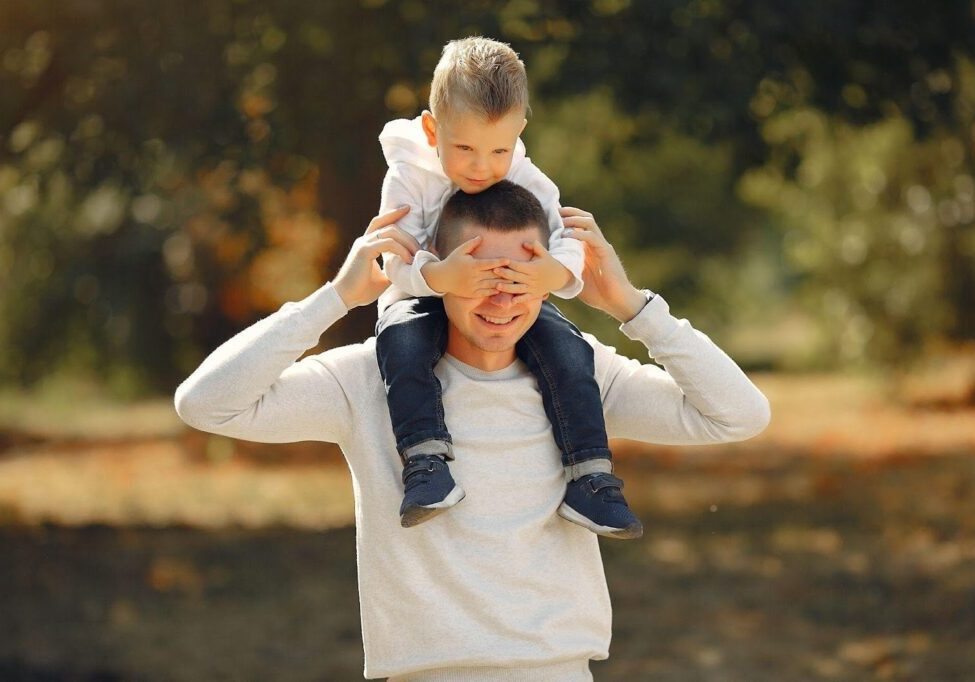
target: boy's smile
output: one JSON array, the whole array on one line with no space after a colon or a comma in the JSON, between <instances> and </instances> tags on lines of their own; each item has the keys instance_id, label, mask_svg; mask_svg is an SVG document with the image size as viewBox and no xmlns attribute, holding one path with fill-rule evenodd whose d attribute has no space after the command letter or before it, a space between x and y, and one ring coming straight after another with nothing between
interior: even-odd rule
<instances>
[{"instance_id":1,"label":"boy's smile","mask_svg":"<svg viewBox=\"0 0 975 682\"><path fill-rule=\"evenodd\" d=\"M527 123L522 111L514 110L492 122L478 114L458 112L435 120L430 112L423 112L422 123L429 145L437 147L439 158L444 172L452 183L465 193L476 194L503 179L509 171L518 137Z\"/></svg>"}]
</instances>

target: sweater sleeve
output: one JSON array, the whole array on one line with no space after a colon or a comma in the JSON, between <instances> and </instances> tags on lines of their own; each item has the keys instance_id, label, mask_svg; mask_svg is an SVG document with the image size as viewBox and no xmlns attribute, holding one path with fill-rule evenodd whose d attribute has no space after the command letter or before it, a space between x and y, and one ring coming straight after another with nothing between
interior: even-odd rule
<instances>
[{"instance_id":1,"label":"sweater sleeve","mask_svg":"<svg viewBox=\"0 0 975 682\"><path fill-rule=\"evenodd\" d=\"M347 308L330 283L299 302L289 302L276 312L242 331L215 349L175 391L175 409L184 422L199 430L257 442L278 443L308 440L342 442L352 422L352 401L346 393L337 365L328 361L328 353L296 361L306 350L316 345L322 332L347 313Z\"/></svg>"},{"instance_id":2,"label":"sweater sleeve","mask_svg":"<svg viewBox=\"0 0 975 682\"><path fill-rule=\"evenodd\" d=\"M582 275L585 262L584 247L581 241L564 237L565 228L560 213L560 199L558 187L528 158L526 157L518 163L517 170L512 173L510 179L533 193L539 200L548 218L550 234L548 247L549 253L572 273L573 279L563 288L552 293L562 298L569 299L578 295L583 287Z\"/></svg>"},{"instance_id":3,"label":"sweater sleeve","mask_svg":"<svg viewBox=\"0 0 975 682\"><path fill-rule=\"evenodd\" d=\"M751 438L765 429L771 417L768 400L735 363L704 334L694 329L687 320L672 317L667 302L657 294L635 318L620 327L629 338L643 342L651 357L662 365L665 369L619 356L610 348L594 342L598 376L601 384L608 432L610 436L661 444L686 445L737 441Z\"/></svg>"},{"instance_id":4,"label":"sweater sleeve","mask_svg":"<svg viewBox=\"0 0 975 682\"><path fill-rule=\"evenodd\" d=\"M390 253L383 253L383 268L386 275L394 285L411 296L443 296L442 292L437 292L430 288L422 274L421 268L427 263L437 261L438 257L429 250L431 237L435 226L426 224L427 219L422 198L422 181L412 173L412 168L407 164L391 164L383 181L380 206L380 214L406 205L410 206L410 212L397 222L397 226L412 236L419 242L421 249L414 257L412 264L408 264L398 255Z\"/></svg>"}]
</instances>

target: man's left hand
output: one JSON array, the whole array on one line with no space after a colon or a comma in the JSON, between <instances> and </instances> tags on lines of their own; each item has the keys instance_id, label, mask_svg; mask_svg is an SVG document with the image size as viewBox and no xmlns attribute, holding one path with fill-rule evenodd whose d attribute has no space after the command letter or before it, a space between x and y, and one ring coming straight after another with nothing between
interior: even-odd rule
<instances>
[{"instance_id":1,"label":"man's left hand","mask_svg":"<svg viewBox=\"0 0 975 682\"><path fill-rule=\"evenodd\" d=\"M637 315L648 302L645 294L632 285L613 246L606 240L592 214L577 208L565 207L560 210L566 230L565 237L576 239L584 243L586 255L585 266L583 274L584 287L578 298L588 305L606 312L621 322L627 322Z\"/></svg>"},{"instance_id":2,"label":"man's left hand","mask_svg":"<svg viewBox=\"0 0 975 682\"><path fill-rule=\"evenodd\" d=\"M499 291L508 293L542 297L565 287L573 276L565 266L555 259L539 241L525 242L522 246L533 258L529 261L511 261L507 267L494 268L494 273L508 281L497 285Z\"/></svg>"}]
</instances>

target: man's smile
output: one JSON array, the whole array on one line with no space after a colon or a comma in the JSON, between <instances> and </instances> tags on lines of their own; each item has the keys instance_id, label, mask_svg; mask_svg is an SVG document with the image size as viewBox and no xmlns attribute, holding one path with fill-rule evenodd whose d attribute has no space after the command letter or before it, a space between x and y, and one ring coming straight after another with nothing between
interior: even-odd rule
<instances>
[{"instance_id":1,"label":"man's smile","mask_svg":"<svg viewBox=\"0 0 975 682\"><path fill-rule=\"evenodd\" d=\"M516 319L521 315L511 315L503 317L498 317L485 315L485 314L476 313L474 315L492 327L501 328L508 326Z\"/></svg>"}]
</instances>

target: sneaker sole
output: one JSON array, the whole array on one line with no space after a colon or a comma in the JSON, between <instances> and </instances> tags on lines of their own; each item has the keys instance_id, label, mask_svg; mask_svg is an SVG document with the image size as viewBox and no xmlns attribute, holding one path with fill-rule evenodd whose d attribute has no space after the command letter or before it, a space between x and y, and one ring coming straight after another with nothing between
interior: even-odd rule
<instances>
[{"instance_id":1,"label":"sneaker sole","mask_svg":"<svg viewBox=\"0 0 975 682\"><path fill-rule=\"evenodd\" d=\"M460 502L466 495L465 491L458 485L440 502L425 506L417 506L409 508L401 515L401 526L405 528L416 526L442 513Z\"/></svg>"},{"instance_id":2,"label":"sneaker sole","mask_svg":"<svg viewBox=\"0 0 975 682\"><path fill-rule=\"evenodd\" d=\"M601 536L617 539L637 539L643 536L643 526L639 521L634 525L623 528L617 528L599 525L581 514L563 502L557 510L557 514L568 521L583 527Z\"/></svg>"}]
</instances>

